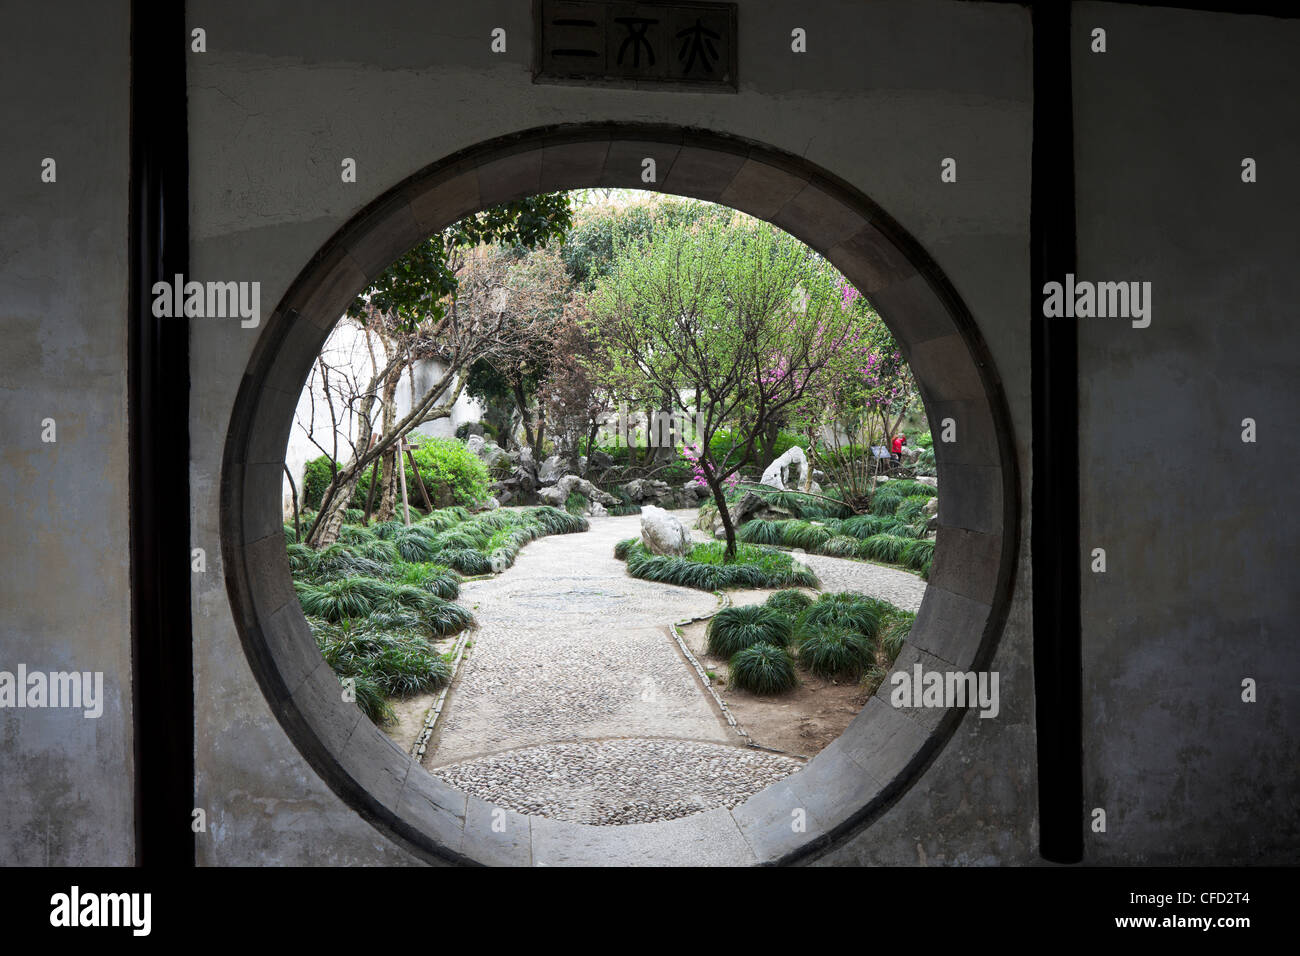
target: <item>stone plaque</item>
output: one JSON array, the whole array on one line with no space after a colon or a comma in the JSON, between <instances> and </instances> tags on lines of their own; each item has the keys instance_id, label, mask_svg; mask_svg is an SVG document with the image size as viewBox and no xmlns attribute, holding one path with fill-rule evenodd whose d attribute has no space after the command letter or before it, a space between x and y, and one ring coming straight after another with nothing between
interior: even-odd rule
<instances>
[{"instance_id":1,"label":"stone plaque","mask_svg":"<svg viewBox=\"0 0 1300 956\"><path fill-rule=\"evenodd\" d=\"M534 79L541 82L572 82L604 85L665 88L711 88L723 91L736 91L736 5L732 3L697 2L621 2L617 0L534 0L535 44Z\"/></svg>"}]
</instances>

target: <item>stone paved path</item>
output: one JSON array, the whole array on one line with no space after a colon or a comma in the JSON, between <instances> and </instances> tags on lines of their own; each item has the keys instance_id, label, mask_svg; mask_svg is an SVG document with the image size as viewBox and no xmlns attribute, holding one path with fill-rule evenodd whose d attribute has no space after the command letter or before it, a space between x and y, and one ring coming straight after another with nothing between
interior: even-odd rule
<instances>
[{"instance_id":1,"label":"stone paved path","mask_svg":"<svg viewBox=\"0 0 1300 956\"><path fill-rule=\"evenodd\" d=\"M666 629L666 623L711 614L718 605L714 594L631 578L612 553L616 541L639 534L639 516L592 518L590 532L546 537L525 546L513 567L495 578L464 584L459 601L474 610L480 626L472 637L472 648L453 689L423 765L453 786L508 809L582 823L617 824L668 819L736 803L802 766L798 761L749 749L719 715ZM904 572L833 558L800 555L823 579L828 590L857 590L885 597L902 607L918 607L925 583Z\"/></svg>"},{"instance_id":2,"label":"stone paved path","mask_svg":"<svg viewBox=\"0 0 1300 956\"><path fill-rule=\"evenodd\" d=\"M596 825L615 825L668 820L719 807L732 808L763 787L801 769L799 760L754 749L660 738L631 738L594 742L558 743L512 751L437 769L436 774L461 791L490 795L492 804L521 813Z\"/></svg>"},{"instance_id":3,"label":"stone paved path","mask_svg":"<svg viewBox=\"0 0 1300 956\"><path fill-rule=\"evenodd\" d=\"M464 584L459 602L473 609L481 627L473 636L473 648L449 700L429 767L438 766L485 754L551 742L629 737L667 737L731 744L736 735L725 728L665 629L667 622L711 614L719 604L713 593L632 579L612 553L617 540L639 534L639 516L593 519L587 533L551 536L530 543L520 553L514 566L498 577Z\"/></svg>"}]
</instances>

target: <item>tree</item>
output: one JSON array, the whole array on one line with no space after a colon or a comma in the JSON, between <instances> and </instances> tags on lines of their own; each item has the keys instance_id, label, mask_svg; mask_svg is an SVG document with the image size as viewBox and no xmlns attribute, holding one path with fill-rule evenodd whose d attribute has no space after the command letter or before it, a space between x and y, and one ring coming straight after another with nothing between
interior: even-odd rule
<instances>
[{"instance_id":1,"label":"tree","mask_svg":"<svg viewBox=\"0 0 1300 956\"><path fill-rule=\"evenodd\" d=\"M351 461L335 471L306 541L318 549L336 540L348 504L364 470L380 457L390 457L393 466L385 474L396 476L402 440L415 428L448 415L464 388L466 373L475 362L520 348L521 329L502 314L475 307L463 318L458 312L461 272L468 250L488 241L531 249L563 236L573 221L567 193L550 193L502 204L469 216L421 243L398 259L348 308L348 315L365 326L371 355L372 381L355 396L361 428ZM438 358L444 369L422 396L414 395L407 415L396 416L395 395L399 377L421 358ZM374 441L369 441L375 423L382 420L382 428Z\"/></svg>"},{"instance_id":2,"label":"tree","mask_svg":"<svg viewBox=\"0 0 1300 956\"><path fill-rule=\"evenodd\" d=\"M546 377L538 394L553 427L559 452L567 458L571 472L579 473L579 457L590 454L599 430L613 410L613 391L590 333L585 297L580 296L569 302L553 330Z\"/></svg>"},{"instance_id":3,"label":"tree","mask_svg":"<svg viewBox=\"0 0 1300 956\"><path fill-rule=\"evenodd\" d=\"M481 247L466 263L463 282L484 293L463 297L459 307L467 314L481 315L486 320L497 314L507 323L514 342L510 349L495 349L477 360L469 369L466 387L468 393L486 403L508 399L513 402L528 445L536 459L541 457L546 430L546 405L536 402L538 388L548 372L554 328L569 300L569 280L556 250L546 246L527 251L521 248Z\"/></svg>"},{"instance_id":4,"label":"tree","mask_svg":"<svg viewBox=\"0 0 1300 956\"><path fill-rule=\"evenodd\" d=\"M620 249L632 243L643 243L657 233L679 226L698 226L701 222L729 223L738 213L727 207L696 200L685 200L637 190L624 190L639 199L620 205L589 205L580 209L561 249L562 258L576 288L582 292L590 292L611 269ZM658 407L671 403L671 398L645 388L645 382L619 384L606 378L607 398L641 410L649 423ZM647 443L642 464L663 467L676 457L670 445ZM629 462L636 462L636 454L630 454Z\"/></svg>"},{"instance_id":5,"label":"tree","mask_svg":"<svg viewBox=\"0 0 1300 956\"><path fill-rule=\"evenodd\" d=\"M809 248L778 229L737 214L730 222L713 218L657 231L643 242L621 242L609 273L598 281L590 302L594 334L615 377L671 401L676 412L695 419L698 428L693 451L718 508L726 535L726 560L735 559L736 540L723 485L753 453L755 443L773 417L783 416L821 383L825 368L852 333L854 313L841 309L835 271ZM711 439L724 427L732 432L735 443L717 460Z\"/></svg>"},{"instance_id":6,"label":"tree","mask_svg":"<svg viewBox=\"0 0 1300 956\"><path fill-rule=\"evenodd\" d=\"M434 323L442 319L455 300L464 253L480 245L493 244L532 249L565 236L574 222L568 193L557 192L538 195L498 205L464 218L414 247L388 267L348 309L348 316L363 321L371 310L396 317L408 330L421 323Z\"/></svg>"},{"instance_id":7,"label":"tree","mask_svg":"<svg viewBox=\"0 0 1300 956\"><path fill-rule=\"evenodd\" d=\"M854 313L857 318L845 346L827 364L824 386L815 401L805 401L792 415L802 426L814 451L821 435L828 435L828 453L817 457L836 484L845 503L856 511L866 510L870 504L878 461L871 452L872 445L887 445L909 411L920 401L913 375L889 329L863 296L846 281L840 282L841 308Z\"/></svg>"}]
</instances>

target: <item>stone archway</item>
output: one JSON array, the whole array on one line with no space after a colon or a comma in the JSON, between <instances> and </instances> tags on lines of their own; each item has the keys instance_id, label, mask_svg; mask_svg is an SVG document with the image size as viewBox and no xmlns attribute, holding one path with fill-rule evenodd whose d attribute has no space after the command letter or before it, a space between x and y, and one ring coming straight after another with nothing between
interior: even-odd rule
<instances>
[{"instance_id":1,"label":"stone archway","mask_svg":"<svg viewBox=\"0 0 1300 956\"><path fill-rule=\"evenodd\" d=\"M735 865L801 862L837 844L870 823L912 785L953 734L962 711L935 709L904 712L889 706L887 681L841 736L797 774L760 792L736 808L632 827L596 827L509 815L504 832L492 826L494 808L425 774L356 708L342 702L334 674L321 657L296 600L284 547L280 513L281 465L301 387L324 341L350 301L403 252L434 231L480 209L538 192L594 186L645 188L721 203L769 221L821 252L876 306L902 346L920 387L934 430L951 418L958 440L934 446L942 488L936 549L927 595L895 667L969 671L987 666L1006 618L1019 544L1019 486L1010 421L998 376L972 316L925 251L866 196L805 161L756 143L703 131L634 124L592 124L534 130L484 143L430 166L386 193L350 221L308 263L265 324L240 386L226 438L221 477L221 525L226 584L240 637L256 678L286 733L333 791L377 827L426 859L468 863L703 863ZM656 183L641 181L645 158L655 159ZM804 810L804 832L791 828L792 810Z\"/></svg>"}]
</instances>

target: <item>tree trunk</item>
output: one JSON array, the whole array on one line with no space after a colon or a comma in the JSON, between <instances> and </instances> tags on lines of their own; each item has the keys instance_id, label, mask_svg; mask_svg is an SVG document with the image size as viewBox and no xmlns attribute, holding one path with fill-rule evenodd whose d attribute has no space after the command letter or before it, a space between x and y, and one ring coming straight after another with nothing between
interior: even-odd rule
<instances>
[{"instance_id":1,"label":"tree trunk","mask_svg":"<svg viewBox=\"0 0 1300 956\"><path fill-rule=\"evenodd\" d=\"M317 550L335 542L345 518L347 507L352 498L359 480L360 470L353 468L349 476L340 484L336 484L337 480L331 482L323 497L323 502L328 502L327 510L318 516L316 527L309 535L307 544Z\"/></svg>"},{"instance_id":2,"label":"tree trunk","mask_svg":"<svg viewBox=\"0 0 1300 956\"><path fill-rule=\"evenodd\" d=\"M770 420L765 425L761 435L761 453L757 465L764 469L774 461L776 457L775 451L776 445L780 432L779 423Z\"/></svg>"},{"instance_id":3,"label":"tree trunk","mask_svg":"<svg viewBox=\"0 0 1300 956\"><path fill-rule=\"evenodd\" d=\"M401 467L401 456L389 448L385 453L383 460L383 478L378 519L380 523L392 520L395 516L398 490L398 474L394 467ZM402 372L398 372L385 381L381 397L383 417L382 434L390 434L396 424L396 392ZM409 363L404 367L409 369Z\"/></svg>"},{"instance_id":4,"label":"tree trunk","mask_svg":"<svg viewBox=\"0 0 1300 956\"><path fill-rule=\"evenodd\" d=\"M292 474L286 464L284 467L285 474L290 484L291 489L295 536L296 543L301 541L300 513L298 496L296 486Z\"/></svg>"},{"instance_id":5,"label":"tree trunk","mask_svg":"<svg viewBox=\"0 0 1300 956\"><path fill-rule=\"evenodd\" d=\"M535 436L531 417L527 407L527 399L521 383L515 382L512 386L518 412L520 416L525 435L527 447L532 451L536 460L539 453L539 442Z\"/></svg>"},{"instance_id":6,"label":"tree trunk","mask_svg":"<svg viewBox=\"0 0 1300 956\"><path fill-rule=\"evenodd\" d=\"M736 531L733 525L720 480L716 479L711 468L705 467L706 482L713 494L719 515L722 521L726 538L726 546L724 554L724 561L729 562L734 560L737 552L736 537Z\"/></svg>"},{"instance_id":7,"label":"tree trunk","mask_svg":"<svg viewBox=\"0 0 1300 956\"><path fill-rule=\"evenodd\" d=\"M383 453L380 504L376 520L381 523L393 520L396 510L398 476L394 466L394 453L390 450Z\"/></svg>"}]
</instances>

